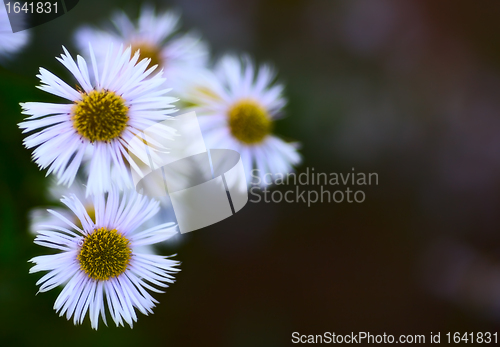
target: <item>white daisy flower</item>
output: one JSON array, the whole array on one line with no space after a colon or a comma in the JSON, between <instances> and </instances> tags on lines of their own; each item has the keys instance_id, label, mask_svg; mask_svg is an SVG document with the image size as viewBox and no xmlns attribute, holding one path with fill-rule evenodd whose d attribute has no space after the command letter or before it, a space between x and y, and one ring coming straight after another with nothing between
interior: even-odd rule
<instances>
[{"instance_id":1,"label":"white daisy flower","mask_svg":"<svg viewBox=\"0 0 500 347\"><path fill-rule=\"evenodd\" d=\"M0 6L0 62L10 58L22 48L26 45L29 39L29 35L26 30L14 33L12 31L7 12L5 7L3 3Z\"/></svg>"},{"instance_id":2,"label":"white daisy flower","mask_svg":"<svg viewBox=\"0 0 500 347\"><path fill-rule=\"evenodd\" d=\"M270 67L266 65L261 66L258 71L248 58L240 59L229 55L222 58L216 66L215 73L206 72L199 75L196 82L181 92L181 96L199 116L198 120L202 129L207 148L227 148L236 150L240 153L247 175L247 181L251 183L252 170L257 168L260 184L264 186L273 182L268 173L272 175L288 173L293 170L293 165L300 164L301 158L297 151L298 144L285 142L272 134L273 122L281 116L281 111L286 102L282 94L284 86L273 83L275 76Z\"/></svg>"},{"instance_id":3,"label":"white daisy flower","mask_svg":"<svg viewBox=\"0 0 500 347\"><path fill-rule=\"evenodd\" d=\"M104 54L106 47L111 43L118 45L132 46L132 51L140 50L141 58L151 58L151 65L157 64L163 69L167 79L166 83L170 87L175 86L176 82L180 81L187 70L196 70L206 66L209 55L207 46L195 33L177 34L179 27L179 15L170 11L157 13L151 6L143 6L138 21L134 22L123 12L117 12L112 16L113 30L100 30L92 27L86 26L77 31L75 37L77 46L83 51L90 41L95 49L97 55Z\"/></svg>"},{"instance_id":4,"label":"white daisy flower","mask_svg":"<svg viewBox=\"0 0 500 347\"><path fill-rule=\"evenodd\" d=\"M135 309L148 316L157 302L147 290L160 293L160 288L168 287L167 283L174 283L172 273L179 271L176 267L180 264L163 256L141 253L137 251L138 247L158 243L172 236L176 232L174 223L163 224L137 233L136 228L157 213L159 209L158 202L132 192L122 199L116 190L112 190L106 197L102 194L94 196L95 221L89 216L84 205L73 195L61 200L79 220L81 227L54 211L47 210L63 222L66 226L48 225L37 231L36 244L61 251L56 254L35 257L29 261L37 264L30 269L30 273L49 271L37 283L40 287L38 292L45 292L65 284L54 305L54 309L69 320L73 317L74 325L82 323L88 311L92 328L97 329L100 315L106 325L106 307L116 325L124 325L124 321L132 327L137 320Z\"/></svg>"},{"instance_id":5,"label":"white daisy flower","mask_svg":"<svg viewBox=\"0 0 500 347\"><path fill-rule=\"evenodd\" d=\"M75 89L44 68L40 68L40 89L70 101L70 103L60 104L37 102L22 103L23 113L30 116L19 125L23 132L36 131L24 140L24 145L28 148L35 148L33 158L41 169L49 168L47 174L54 172L58 179L58 184L71 185L86 153L90 156L87 192L95 194L109 191L113 181L121 188L133 186L129 168L135 169L134 161L127 152L129 151L139 158L147 161L143 146L135 146L131 143L135 136L141 136L143 130L157 124L155 129L161 128L162 136L169 137L174 130L157 123L168 118L168 114L176 111L171 103L178 100L166 95L169 90L162 87L165 80L160 72L150 77L156 66L146 69L151 60L145 59L139 62L139 52L130 58L131 48L114 50L111 45L108 49L101 71L98 71L96 60L90 45L90 54L95 77L90 78L87 63L80 55L75 62L66 49L58 60L72 73L80 85Z\"/></svg>"}]
</instances>

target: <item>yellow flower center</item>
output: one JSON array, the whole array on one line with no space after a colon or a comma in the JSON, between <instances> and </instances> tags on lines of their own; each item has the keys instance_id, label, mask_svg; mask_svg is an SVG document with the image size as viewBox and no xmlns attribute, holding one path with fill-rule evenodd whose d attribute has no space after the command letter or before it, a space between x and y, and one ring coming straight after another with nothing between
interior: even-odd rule
<instances>
[{"instance_id":1,"label":"yellow flower center","mask_svg":"<svg viewBox=\"0 0 500 347\"><path fill-rule=\"evenodd\" d=\"M137 52L135 51L140 50L139 62L147 58L151 59L150 63L147 68L149 68L155 65L159 65L157 69L161 67L162 63L161 54L160 48L155 45L143 42L136 42L131 44L132 50L132 56Z\"/></svg>"},{"instance_id":2,"label":"yellow flower center","mask_svg":"<svg viewBox=\"0 0 500 347\"><path fill-rule=\"evenodd\" d=\"M121 234L115 229L109 230L106 228L100 228L95 230L90 234L85 236L80 252L77 257L81 268L89 277L95 280L104 281L122 274L126 270L131 258L132 252L129 246L129 240Z\"/></svg>"},{"instance_id":3,"label":"yellow flower center","mask_svg":"<svg viewBox=\"0 0 500 347\"><path fill-rule=\"evenodd\" d=\"M258 103L252 100L242 100L233 105L229 110L228 115L228 123L233 136L240 141L246 144L254 144L262 142L265 137L272 131L272 122L266 110Z\"/></svg>"},{"instance_id":4,"label":"yellow flower center","mask_svg":"<svg viewBox=\"0 0 500 347\"><path fill-rule=\"evenodd\" d=\"M125 104L125 100L120 96L111 91L104 90L100 91L93 90L89 93L82 93L82 100L75 102L72 111L73 126L77 130L78 134L92 142L99 141L109 141L120 136L123 131L126 127L129 119L128 114L128 108Z\"/></svg>"}]
</instances>

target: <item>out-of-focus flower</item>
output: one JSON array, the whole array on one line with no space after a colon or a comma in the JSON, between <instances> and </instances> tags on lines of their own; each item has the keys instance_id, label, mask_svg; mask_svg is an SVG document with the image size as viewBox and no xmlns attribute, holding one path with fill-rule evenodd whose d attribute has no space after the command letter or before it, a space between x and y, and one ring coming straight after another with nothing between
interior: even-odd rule
<instances>
[{"instance_id":1,"label":"out-of-focus flower","mask_svg":"<svg viewBox=\"0 0 500 347\"><path fill-rule=\"evenodd\" d=\"M128 153L132 153L138 158L146 158L142 148L136 149L131 142L135 136L140 136L141 131L168 118L168 114L175 112L172 104L176 99L167 95L168 90L161 87L165 81L161 72L150 77L156 67L147 68L151 60L145 59L139 62L139 52L130 58L131 48L114 50L111 45L100 70L91 46L89 45L94 77L90 79L88 63L79 55L75 61L63 46L64 52L58 60L74 75L79 84L76 90L47 70L40 68L41 89L70 101L70 103L60 104L37 102L22 103L23 113L30 116L18 126L26 132L37 131L25 139L24 143L27 148L36 147L33 154L34 159L41 169L49 168L47 175L53 172L58 176L58 184L71 185L85 155L90 153L87 187L87 194L91 193L95 194L109 191L113 181L121 188L133 186L129 170L134 168L134 162ZM173 130L158 123L154 129L162 129L162 136L168 137Z\"/></svg>"},{"instance_id":2,"label":"out-of-focus flower","mask_svg":"<svg viewBox=\"0 0 500 347\"><path fill-rule=\"evenodd\" d=\"M197 70L206 66L209 56L208 46L195 33L177 34L179 26L179 15L170 11L158 13L151 6L144 6L137 21L133 22L124 12L117 12L112 16L113 30L102 30L86 26L78 30L75 36L76 44L83 51L91 43L95 49L95 55L105 57L106 49L109 44L132 46L132 53L139 49L141 59L146 58L151 59L150 66L158 64L163 71L166 78L166 84L170 87L175 87L177 82L183 79L183 75L188 71Z\"/></svg>"},{"instance_id":3,"label":"out-of-focus flower","mask_svg":"<svg viewBox=\"0 0 500 347\"><path fill-rule=\"evenodd\" d=\"M59 185L57 185L55 180L52 180L48 191L48 199L54 202L58 202L62 195L75 195L85 208L87 213L95 223L95 212L92 200L92 196L86 196L85 191L85 187L79 178L76 178L74 184L69 188ZM64 221L52 214L48 214L46 208L33 208L29 214L29 231L36 234L37 230L41 230L44 225L51 225L63 227L67 224ZM52 207L53 210L76 225L82 227L77 217L67 209L62 207Z\"/></svg>"},{"instance_id":4,"label":"out-of-focus flower","mask_svg":"<svg viewBox=\"0 0 500 347\"><path fill-rule=\"evenodd\" d=\"M35 257L29 261L37 264L30 269L30 273L49 271L37 283L40 287L38 292L46 292L60 285L65 284L54 305L54 309L61 316L65 314L68 321L72 316L74 324L81 324L88 311L92 328L97 329L100 315L106 324L106 306L116 325L124 325L123 320L131 326L138 320L134 307L147 316L157 302L147 291L161 292L158 288L168 287L167 283L173 283L173 273L179 271L176 267L179 263L163 256L140 253L138 247L154 244L166 240L177 232L174 224L170 223L159 225L136 233L137 228L159 211L158 202L131 192L125 197L121 198L116 190L112 190L106 197L102 194L94 196L92 200L96 218L89 215L85 206L74 194L61 200L79 220L79 226L55 211L47 210L62 221L65 226L49 225L37 232L35 244L63 251L56 254Z\"/></svg>"},{"instance_id":5,"label":"out-of-focus flower","mask_svg":"<svg viewBox=\"0 0 500 347\"><path fill-rule=\"evenodd\" d=\"M207 71L192 81L194 82L181 91L181 98L200 116L198 119L208 148L229 148L238 151L241 155L249 184L252 169L257 169L261 185L271 184L272 179L268 175L285 174L293 170L293 165L300 164L301 158L297 151L298 143L288 143L273 135L273 122L281 116L281 111L286 102L282 94L283 86L279 84L273 84L275 75L269 66L264 65L257 69L248 58L239 59L238 57L227 55L220 60L216 66L214 75Z\"/></svg>"},{"instance_id":6,"label":"out-of-focus flower","mask_svg":"<svg viewBox=\"0 0 500 347\"><path fill-rule=\"evenodd\" d=\"M29 35L26 30L14 33L12 31L7 12L5 8L4 4L0 4L0 63L10 58L21 49L26 45L29 39Z\"/></svg>"}]
</instances>

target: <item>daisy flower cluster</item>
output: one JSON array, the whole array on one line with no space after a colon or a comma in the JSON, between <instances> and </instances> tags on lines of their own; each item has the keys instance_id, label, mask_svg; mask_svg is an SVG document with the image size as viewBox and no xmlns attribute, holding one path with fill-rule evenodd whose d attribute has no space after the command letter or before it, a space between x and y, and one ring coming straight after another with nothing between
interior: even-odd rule
<instances>
[{"instance_id":1,"label":"daisy flower cluster","mask_svg":"<svg viewBox=\"0 0 500 347\"><path fill-rule=\"evenodd\" d=\"M176 115L178 106L184 111L196 111L207 147L234 149L240 153L249 179L252 170L257 169L260 175L290 172L301 161L297 143L290 143L273 134L273 123L282 116L286 101L281 84L275 83L276 76L269 64L258 66L247 56L226 55L211 63L207 44L194 32L183 33L179 30L180 16L174 12L159 12L145 5L136 21L122 12L117 12L101 27L83 26L74 34L74 44L79 54L72 54L65 46L57 60L68 71L62 78L41 67L39 73L39 89L60 98L61 102L21 102L22 113L27 116L19 125L25 135L24 146L32 151L33 161L52 178L49 199L61 198L62 206L45 210L38 208L31 211L31 231L36 234L35 244L57 251L53 254L35 257L30 272L47 272L37 283L41 292L63 287L54 305L56 312L77 324L82 324L88 314L92 328L97 329L101 318L105 324L109 315L116 325L133 324L137 319L137 311L148 316L158 302L151 294L160 292L173 282L179 263L167 257L158 255L154 245L165 241L178 234L168 197L158 201L139 194L133 189L132 172L148 164L143 145L151 152L169 150L148 140L137 149L132 140L154 125L166 139L174 139L174 129L157 124Z\"/></svg>"}]
</instances>

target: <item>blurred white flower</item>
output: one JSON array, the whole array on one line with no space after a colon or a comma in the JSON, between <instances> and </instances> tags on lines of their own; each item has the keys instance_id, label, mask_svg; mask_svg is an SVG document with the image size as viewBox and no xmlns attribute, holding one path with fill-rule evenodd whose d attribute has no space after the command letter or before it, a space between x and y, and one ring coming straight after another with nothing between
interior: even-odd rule
<instances>
[{"instance_id":1,"label":"blurred white flower","mask_svg":"<svg viewBox=\"0 0 500 347\"><path fill-rule=\"evenodd\" d=\"M75 35L76 44L83 52L90 42L95 49L95 55L104 57L109 44L132 46L132 53L139 49L141 59L146 58L151 59L150 66L158 64L163 71L166 78L166 85L170 87L176 87L176 83L183 79L183 75L188 71L197 70L206 66L209 56L209 52L207 44L201 40L199 36L193 33L178 34L180 15L170 11L157 13L152 7L145 5L142 9L138 20L134 22L123 12L117 12L112 17L113 28L109 30L102 30L87 26L80 28Z\"/></svg>"},{"instance_id":2,"label":"blurred white flower","mask_svg":"<svg viewBox=\"0 0 500 347\"><path fill-rule=\"evenodd\" d=\"M204 139L208 148L228 148L240 152L247 176L247 182L251 183L251 174L253 169L257 169L261 185L271 184L272 179L267 174L285 174L293 170L293 166L301 163L301 158L297 150L299 144L286 142L272 134L274 121L280 117L282 109L286 102L283 96L283 85L273 83L275 75L269 66L263 64L258 70L248 58L240 59L234 56L227 55L220 60L215 68L215 72L206 71L202 74L198 74L196 79L180 91L181 99L200 116L198 120L204 135Z\"/></svg>"},{"instance_id":3,"label":"blurred white flower","mask_svg":"<svg viewBox=\"0 0 500 347\"><path fill-rule=\"evenodd\" d=\"M92 328L97 329L100 315L106 324L106 306L116 325L124 325L123 320L131 326L137 321L136 309L148 316L157 301L146 291L163 292L157 288L168 287L167 283L174 283L172 273L179 271L176 267L179 263L163 256L141 253L137 248L147 245L151 245L165 240L177 233L174 223L158 225L143 231L136 232L137 228L159 211L158 202L139 195L133 191L121 199L117 190L111 190L106 199L104 194L93 196L92 201L95 217L91 217L83 203L74 195L61 199L79 221L79 226L55 211L47 210L65 225L49 225L38 231L35 244L62 251L56 254L35 257L29 261L37 264L30 269L30 273L50 271L37 282L40 287L38 292L45 292L65 284L53 307L60 316L65 314L68 320L73 316L73 324L82 324L88 310Z\"/></svg>"},{"instance_id":4,"label":"blurred white flower","mask_svg":"<svg viewBox=\"0 0 500 347\"><path fill-rule=\"evenodd\" d=\"M23 113L30 116L18 126L26 132L36 131L24 140L26 148L35 148L33 158L41 169L49 168L47 175L54 172L58 178L58 184L71 185L84 158L90 152L87 188L87 193L95 194L109 191L113 182L121 188L132 187L130 168L134 169L134 160L130 157L129 152L140 158L146 158L142 146L138 149L131 144L134 137L140 135L143 130L156 124L155 129L162 128L162 136L168 137L173 130L158 123L168 118L168 114L176 111L171 103L177 100L166 95L168 90L161 87L165 82L161 72L150 77L155 67L147 69L150 59L145 59L139 62L139 53L130 58L131 47L123 51L121 47L115 50L110 46L100 72L90 45L90 53L94 75L90 79L88 63L78 55L76 63L66 49L58 60L70 71L79 83L76 90L47 70L40 68L40 89L68 100L71 103L59 104L36 102L22 103Z\"/></svg>"},{"instance_id":5,"label":"blurred white flower","mask_svg":"<svg viewBox=\"0 0 500 347\"><path fill-rule=\"evenodd\" d=\"M11 27L6 9L3 3L0 6L0 63L12 57L16 53L24 47L27 43L29 39L29 35L26 30L15 33L13 33Z\"/></svg>"},{"instance_id":6,"label":"blurred white flower","mask_svg":"<svg viewBox=\"0 0 500 347\"><path fill-rule=\"evenodd\" d=\"M63 195L75 195L81 202L85 208L87 213L94 222L95 220L95 212L91 196L86 196L85 191L85 187L80 179L78 177L72 186L68 188L57 184L55 180L51 180L48 191L47 199L54 203L58 202ZM32 209L29 213L29 228L30 232L36 234L37 230L41 230L44 225L52 225L62 227L66 225L61 219L51 214L48 214L46 208L39 207ZM80 223L77 217L64 207L50 207L56 212L76 225L81 227Z\"/></svg>"}]
</instances>

